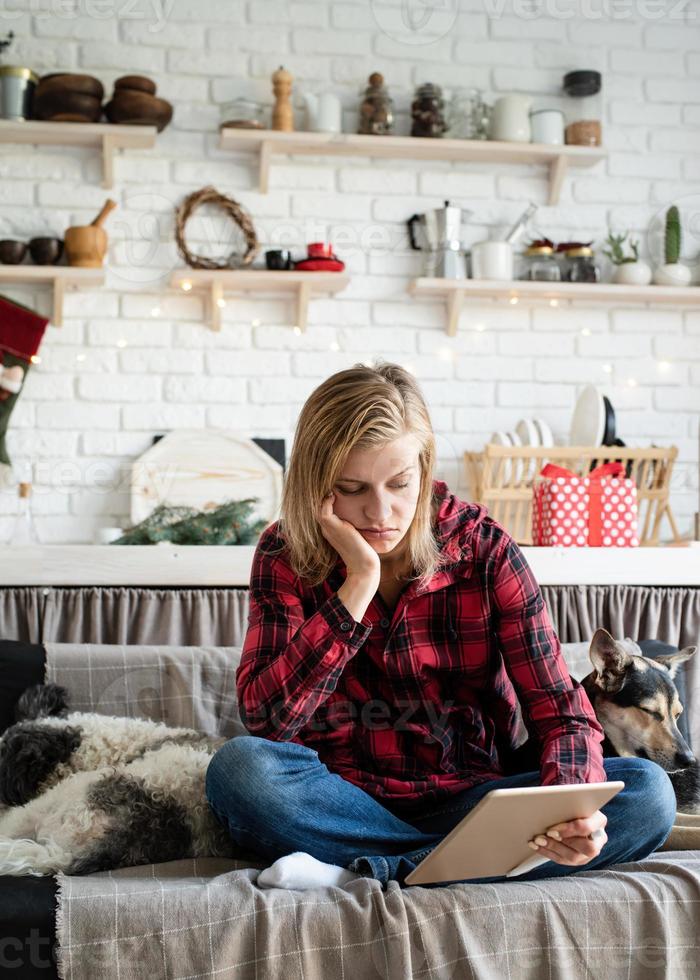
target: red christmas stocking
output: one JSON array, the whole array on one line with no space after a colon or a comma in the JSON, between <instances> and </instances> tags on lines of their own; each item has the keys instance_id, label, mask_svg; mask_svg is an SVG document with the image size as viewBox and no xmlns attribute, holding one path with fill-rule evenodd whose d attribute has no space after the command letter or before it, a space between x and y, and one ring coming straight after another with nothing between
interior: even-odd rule
<instances>
[{"instance_id":1,"label":"red christmas stocking","mask_svg":"<svg viewBox=\"0 0 700 980\"><path fill-rule=\"evenodd\" d=\"M7 452L5 440L10 417L22 389L32 358L38 351L48 320L29 309L0 295L0 464L11 465Z\"/></svg>"}]
</instances>

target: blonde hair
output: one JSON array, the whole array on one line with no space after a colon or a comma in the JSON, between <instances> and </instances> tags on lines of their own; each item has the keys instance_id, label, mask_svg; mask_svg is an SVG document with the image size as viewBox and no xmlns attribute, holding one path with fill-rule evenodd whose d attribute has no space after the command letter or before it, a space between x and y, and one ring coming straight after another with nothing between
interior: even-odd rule
<instances>
[{"instance_id":1,"label":"blonde hair","mask_svg":"<svg viewBox=\"0 0 700 980\"><path fill-rule=\"evenodd\" d=\"M331 491L350 452L354 449L376 448L411 432L419 442L420 485L415 514L406 536L407 554L413 572L404 578L427 580L441 564L442 554L432 531L432 487L435 456L435 438L426 404L415 378L398 364L380 362L372 366L357 364L330 377L314 390L304 405L299 417L283 489L278 530L288 550L290 563L296 574L316 585L326 579L338 560L338 554L323 535L316 516L324 496Z\"/></svg>"}]
</instances>

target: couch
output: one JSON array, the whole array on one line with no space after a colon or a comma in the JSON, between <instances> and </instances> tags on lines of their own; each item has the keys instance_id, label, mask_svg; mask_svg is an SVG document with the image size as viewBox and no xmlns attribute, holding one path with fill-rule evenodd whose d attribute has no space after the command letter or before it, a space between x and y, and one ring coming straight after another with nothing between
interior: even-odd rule
<instances>
[{"instance_id":1,"label":"couch","mask_svg":"<svg viewBox=\"0 0 700 980\"><path fill-rule=\"evenodd\" d=\"M171 978L188 976L257 978L324 976L398 977L561 978L625 975L631 980L669 975L695 978L700 970L697 909L700 898L700 851L661 851L642 862L548 881L401 889L393 882L385 891L375 880L363 879L344 887L301 892L257 888L256 876L267 863L260 855L239 853L235 859L174 862L76 878L0 878L1 974L31 979L59 976L53 949L65 980L90 980L97 976ZM235 673L240 647L36 643L0 642L0 668L3 677L0 730L8 726L16 698L27 685L49 679L68 687L74 709L161 719L232 737L245 733L235 705ZM572 677L588 673L587 643L562 645ZM666 652L669 646L650 643L645 652Z\"/></svg>"}]
</instances>

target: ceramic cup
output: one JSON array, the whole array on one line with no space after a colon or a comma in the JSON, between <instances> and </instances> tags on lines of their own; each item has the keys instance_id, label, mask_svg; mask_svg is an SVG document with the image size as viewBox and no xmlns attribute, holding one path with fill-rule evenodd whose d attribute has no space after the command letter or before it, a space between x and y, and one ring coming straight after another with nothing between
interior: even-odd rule
<instances>
[{"instance_id":1,"label":"ceramic cup","mask_svg":"<svg viewBox=\"0 0 700 980\"><path fill-rule=\"evenodd\" d=\"M281 250L269 250L265 252L265 258L267 269L272 270L287 270L293 267L292 253L288 250Z\"/></svg>"},{"instance_id":2,"label":"ceramic cup","mask_svg":"<svg viewBox=\"0 0 700 980\"><path fill-rule=\"evenodd\" d=\"M562 111L555 109L541 109L530 111L531 139L532 143L540 143L558 145L564 145L564 115Z\"/></svg>"},{"instance_id":3,"label":"ceramic cup","mask_svg":"<svg viewBox=\"0 0 700 980\"><path fill-rule=\"evenodd\" d=\"M308 258L333 258L334 256L333 247L331 243L317 242L307 244Z\"/></svg>"},{"instance_id":4,"label":"ceramic cup","mask_svg":"<svg viewBox=\"0 0 700 980\"><path fill-rule=\"evenodd\" d=\"M475 279L498 280L513 280L513 252L512 247L508 242L490 241L476 243L471 248L471 278Z\"/></svg>"}]
</instances>

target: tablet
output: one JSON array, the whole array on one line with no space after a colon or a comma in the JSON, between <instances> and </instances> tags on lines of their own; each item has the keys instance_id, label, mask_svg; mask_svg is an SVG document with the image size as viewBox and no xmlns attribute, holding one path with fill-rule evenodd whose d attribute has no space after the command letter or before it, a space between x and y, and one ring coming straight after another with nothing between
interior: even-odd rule
<instances>
[{"instance_id":1,"label":"tablet","mask_svg":"<svg viewBox=\"0 0 700 980\"><path fill-rule=\"evenodd\" d=\"M537 855L527 842L557 823L590 816L624 788L624 781L492 789L404 879L407 884L434 883L484 877L503 876L527 859Z\"/></svg>"}]
</instances>

